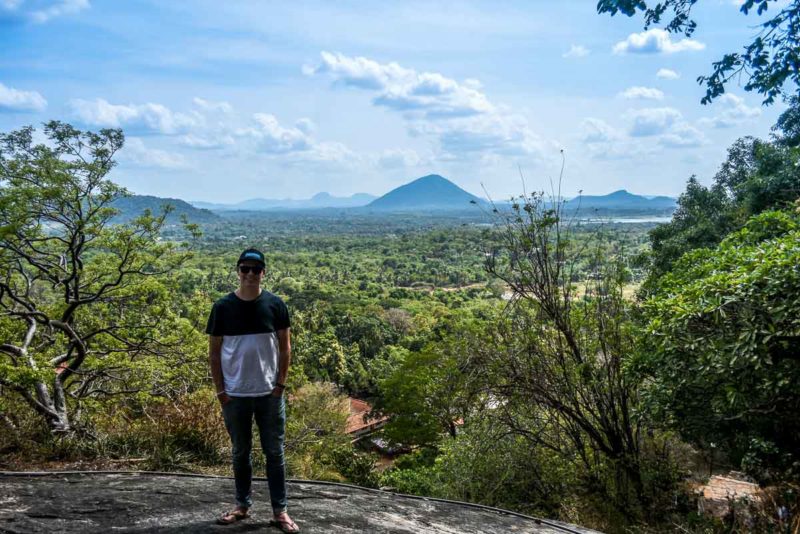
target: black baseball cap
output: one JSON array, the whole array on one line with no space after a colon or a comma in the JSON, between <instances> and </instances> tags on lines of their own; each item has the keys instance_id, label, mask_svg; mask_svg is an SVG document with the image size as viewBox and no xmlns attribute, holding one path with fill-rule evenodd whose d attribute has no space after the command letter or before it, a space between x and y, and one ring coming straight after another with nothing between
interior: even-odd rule
<instances>
[{"instance_id":1,"label":"black baseball cap","mask_svg":"<svg viewBox=\"0 0 800 534\"><path fill-rule=\"evenodd\" d=\"M252 248L248 248L242 252L237 262L237 266L244 261L254 261L258 263L263 267L265 267L265 259L263 253L256 249Z\"/></svg>"}]
</instances>

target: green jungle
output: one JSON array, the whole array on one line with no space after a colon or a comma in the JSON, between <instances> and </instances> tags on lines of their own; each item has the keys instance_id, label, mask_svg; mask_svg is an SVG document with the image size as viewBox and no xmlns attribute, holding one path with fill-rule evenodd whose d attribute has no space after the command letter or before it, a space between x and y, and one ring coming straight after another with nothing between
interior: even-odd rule
<instances>
[{"instance_id":1,"label":"green jungle","mask_svg":"<svg viewBox=\"0 0 800 534\"><path fill-rule=\"evenodd\" d=\"M33 127L0 135L0 467L4 469L124 469L229 474L230 446L210 379L205 325L212 302L236 288L235 258L246 245L267 253L265 288L283 298L291 311L293 346L286 445L289 477L338 481L406 493L481 503L614 532L724 532L749 530L797 532L800 506L800 106L796 96L767 140L743 137L730 147L710 188L690 179L668 224L586 221L580 213L567 212L552 192L537 192L464 213L359 215L355 212L246 212L199 224L171 216L170 208L137 214L118 225L112 203L127 192L114 183L114 154L125 144L122 130L80 131L60 121L44 125L47 144L35 143ZM697 513L696 488L714 472L746 472L768 495L757 504L740 503L725 519L711 519ZM349 397L366 401L382 427L361 440L348 433ZM781 524L779 509L790 511L794 525ZM264 461L258 452L254 464L263 472Z\"/></svg>"}]
</instances>

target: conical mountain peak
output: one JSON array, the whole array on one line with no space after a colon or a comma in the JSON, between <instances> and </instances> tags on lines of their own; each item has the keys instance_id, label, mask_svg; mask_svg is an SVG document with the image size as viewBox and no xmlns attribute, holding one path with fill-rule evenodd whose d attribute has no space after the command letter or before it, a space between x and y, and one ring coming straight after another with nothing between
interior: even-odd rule
<instances>
[{"instance_id":1,"label":"conical mountain peak","mask_svg":"<svg viewBox=\"0 0 800 534\"><path fill-rule=\"evenodd\" d=\"M482 203L481 199L465 191L451 181L437 174L431 174L416 179L389 192L370 203L367 207L380 210L412 211L417 210L440 210L469 209L472 203Z\"/></svg>"}]
</instances>

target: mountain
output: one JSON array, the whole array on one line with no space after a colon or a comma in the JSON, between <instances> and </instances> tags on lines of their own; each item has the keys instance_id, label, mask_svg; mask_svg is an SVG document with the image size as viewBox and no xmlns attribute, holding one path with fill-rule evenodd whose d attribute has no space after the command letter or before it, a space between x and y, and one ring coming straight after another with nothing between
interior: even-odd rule
<instances>
[{"instance_id":1,"label":"mountain","mask_svg":"<svg viewBox=\"0 0 800 534\"><path fill-rule=\"evenodd\" d=\"M200 209L180 199L158 197L146 195L134 195L119 198L110 205L121 212L112 219L112 223L123 223L131 220L141 215L147 208L155 215L159 214L166 203L174 208L167 218L167 224L177 224L181 222L181 216L185 215L191 223L206 223L220 220L219 216L206 209Z\"/></svg>"},{"instance_id":2,"label":"mountain","mask_svg":"<svg viewBox=\"0 0 800 534\"><path fill-rule=\"evenodd\" d=\"M417 179L409 183L399 187L372 201L366 207L373 210L392 211L440 210L469 209L473 203L483 204L483 200L465 191L452 182L439 175L432 174Z\"/></svg>"},{"instance_id":3,"label":"mountain","mask_svg":"<svg viewBox=\"0 0 800 534\"><path fill-rule=\"evenodd\" d=\"M569 209L579 209L584 212L588 210L629 211L670 211L675 209L676 205L676 199L664 196L660 196L649 198L643 196L632 194L625 190L619 190L609 194L600 196L588 195L584 195L571 199L565 203L565 207Z\"/></svg>"},{"instance_id":4,"label":"mountain","mask_svg":"<svg viewBox=\"0 0 800 534\"><path fill-rule=\"evenodd\" d=\"M233 204L224 204L196 201L190 202L194 207L220 211L227 210L257 211L264 210L303 209L326 208L359 207L364 206L377 197L364 193L357 193L348 197L337 197L325 192L315 194L311 199L270 199L260 198L250 199Z\"/></svg>"}]
</instances>

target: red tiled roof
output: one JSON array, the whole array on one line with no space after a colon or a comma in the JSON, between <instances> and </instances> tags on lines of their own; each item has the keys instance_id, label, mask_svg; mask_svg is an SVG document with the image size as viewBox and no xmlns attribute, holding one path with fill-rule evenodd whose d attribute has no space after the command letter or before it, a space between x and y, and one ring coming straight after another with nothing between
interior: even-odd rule
<instances>
[{"instance_id":1,"label":"red tiled roof","mask_svg":"<svg viewBox=\"0 0 800 534\"><path fill-rule=\"evenodd\" d=\"M346 433L358 435L363 434L381 427L388 420L387 416L374 418L367 417L372 408L370 404L362 400L350 398L350 414L347 420L346 429Z\"/></svg>"}]
</instances>

